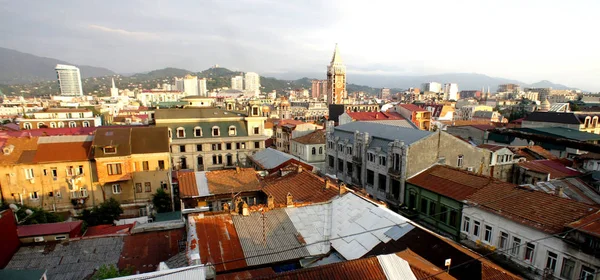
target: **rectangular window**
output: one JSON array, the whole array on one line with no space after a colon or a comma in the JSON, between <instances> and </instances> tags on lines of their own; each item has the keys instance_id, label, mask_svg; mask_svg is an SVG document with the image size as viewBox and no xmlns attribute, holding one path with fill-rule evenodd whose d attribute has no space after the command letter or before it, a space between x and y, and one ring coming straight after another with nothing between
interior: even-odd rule
<instances>
[{"instance_id":1,"label":"rectangular window","mask_svg":"<svg viewBox=\"0 0 600 280\"><path fill-rule=\"evenodd\" d=\"M151 182L146 182L144 183L145 191L145 192L149 192L153 191L151 189Z\"/></svg>"},{"instance_id":2,"label":"rectangular window","mask_svg":"<svg viewBox=\"0 0 600 280\"><path fill-rule=\"evenodd\" d=\"M226 145L226 150L231 150L232 148L232 143L228 143L224 144Z\"/></svg>"},{"instance_id":3,"label":"rectangular window","mask_svg":"<svg viewBox=\"0 0 600 280\"><path fill-rule=\"evenodd\" d=\"M149 162L147 161L142 161L143 172L144 171L149 171Z\"/></svg>"},{"instance_id":4,"label":"rectangular window","mask_svg":"<svg viewBox=\"0 0 600 280\"><path fill-rule=\"evenodd\" d=\"M254 141L254 147L255 149L259 149L260 147L260 142L256 141L255 143Z\"/></svg>"},{"instance_id":5,"label":"rectangular window","mask_svg":"<svg viewBox=\"0 0 600 280\"><path fill-rule=\"evenodd\" d=\"M334 168L334 157L330 155L328 157L328 163L330 168Z\"/></svg>"},{"instance_id":6,"label":"rectangular window","mask_svg":"<svg viewBox=\"0 0 600 280\"><path fill-rule=\"evenodd\" d=\"M25 178L29 180L34 178L34 174L33 169L29 168L28 169L24 169L25 177Z\"/></svg>"},{"instance_id":7,"label":"rectangular window","mask_svg":"<svg viewBox=\"0 0 600 280\"><path fill-rule=\"evenodd\" d=\"M115 194L120 194L121 192L121 186L118 184L113 184L112 187L112 193Z\"/></svg>"},{"instance_id":8,"label":"rectangular window","mask_svg":"<svg viewBox=\"0 0 600 280\"><path fill-rule=\"evenodd\" d=\"M563 278L568 279L572 279L573 274L575 266L575 261L572 260L567 258L563 258L563 261L560 276Z\"/></svg>"},{"instance_id":9,"label":"rectangular window","mask_svg":"<svg viewBox=\"0 0 600 280\"><path fill-rule=\"evenodd\" d=\"M104 154L116 154L116 147L110 146L108 146L103 148L104 152Z\"/></svg>"},{"instance_id":10,"label":"rectangular window","mask_svg":"<svg viewBox=\"0 0 600 280\"><path fill-rule=\"evenodd\" d=\"M507 249L509 236L508 237L508 233L501 231L500 234L498 247L501 249Z\"/></svg>"},{"instance_id":11,"label":"rectangular window","mask_svg":"<svg viewBox=\"0 0 600 280\"><path fill-rule=\"evenodd\" d=\"M579 276L578 280L594 280L595 272L593 268L588 267L584 265L582 265L581 270L580 276Z\"/></svg>"},{"instance_id":12,"label":"rectangular window","mask_svg":"<svg viewBox=\"0 0 600 280\"><path fill-rule=\"evenodd\" d=\"M346 164L347 168L347 174L348 176L352 176L353 168L353 166L351 162L347 162Z\"/></svg>"},{"instance_id":13,"label":"rectangular window","mask_svg":"<svg viewBox=\"0 0 600 280\"><path fill-rule=\"evenodd\" d=\"M220 134L219 129L218 127L214 127L212 130L212 136L219 136Z\"/></svg>"},{"instance_id":14,"label":"rectangular window","mask_svg":"<svg viewBox=\"0 0 600 280\"><path fill-rule=\"evenodd\" d=\"M186 146L184 145L180 145L179 148L179 152L186 152Z\"/></svg>"},{"instance_id":15,"label":"rectangular window","mask_svg":"<svg viewBox=\"0 0 600 280\"><path fill-rule=\"evenodd\" d=\"M456 228L459 226L457 225L458 219L458 212L455 210L451 210L449 213L449 222L448 224L452 227Z\"/></svg>"},{"instance_id":16,"label":"rectangular window","mask_svg":"<svg viewBox=\"0 0 600 280\"><path fill-rule=\"evenodd\" d=\"M229 136L235 136L236 134L236 128L234 127L230 127L229 130Z\"/></svg>"},{"instance_id":17,"label":"rectangular window","mask_svg":"<svg viewBox=\"0 0 600 280\"><path fill-rule=\"evenodd\" d=\"M382 191L386 191L387 187L387 180L386 175L380 174L377 176L379 177L378 184L378 189Z\"/></svg>"},{"instance_id":18,"label":"rectangular window","mask_svg":"<svg viewBox=\"0 0 600 280\"><path fill-rule=\"evenodd\" d=\"M524 258L524 260L529 262L532 263L533 263L533 259L535 255L535 245L531 243L527 243L526 246Z\"/></svg>"},{"instance_id":19,"label":"rectangular window","mask_svg":"<svg viewBox=\"0 0 600 280\"><path fill-rule=\"evenodd\" d=\"M202 144L197 144L196 147L196 151L201 152L202 150Z\"/></svg>"},{"instance_id":20,"label":"rectangular window","mask_svg":"<svg viewBox=\"0 0 600 280\"><path fill-rule=\"evenodd\" d=\"M259 128L260 127L254 127L253 130L254 130L254 134L257 135L260 133Z\"/></svg>"},{"instance_id":21,"label":"rectangular window","mask_svg":"<svg viewBox=\"0 0 600 280\"><path fill-rule=\"evenodd\" d=\"M74 170L73 166L67 166L66 171L66 175L69 176L73 176L74 174Z\"/></svg>"},{"instance_id":22,"label":"rectangular window","mask_svg":"<svg viewBox=\"0 0 600 280\"><path fill-rule=\"evenodd\" d=\"M408 206L410 211L411 210L416 210L416 194L415 192L411 190L409 193Z\"/></svg>"},{"instance_id":23,"label":"rectangular window","mask_svg":"<svg viewBox=\"0 0 600 280\"><path fill-rule=\"evenodd\" d=\"M386 166L386 162L387 160L386 156L380 156L379 159L379 165Z\"/></svg>"},{"instance_id":24,"label":"rectangular window","mask_svg":"<svg viewBox=\"0 0 600 280\"><path fill-rule=\"evenodd\" d=\"M140 183L135 183L135 187L136 193L141 193L142 191L142 184Z\"/></svg>"},{"instance_id":25,"label":"rectangular window","mask_svg":"<svg viewBox=\"0 0 600 280\"><path fill-rule=\"evenodd\" d=\"M434 219L437 213L437 207L436 202L432 201L429 201L429 211L428 215Z\"/></svg>"},{"instance_id":26,"label":"rectangular window","mask_svg":"<svg viewBox=\"0 0 600 280\"><path fill-rule=\"evenodd\" d=\"M212 144L212 149L213 151L217 151L221 150L221 144Z\"/></svg>"},{"instance_id":27,"label":"rectangular window","mask_svg":"<svg viewBox=\"0 0 600 280\"><path fill-rule=\"evenodd\" d=\"M222 155L213 155L213 164L217 165L218 164L222 164Z\"/></svg>"},{"instance_id":28,"label":"rectangular window","mask_svg":"<svg viewBox=\"0 0 600 280\"><path fill-rule=\"evenodd\" d=\"M513 240L511 250L511 254L514 256L518 256L519 254L521 243L521 239L516 237L513 237Z\"/></svg>"},{"instance_id":29,"label":"rectangular window","mask_svg":"<svg viewBox=\"0 0 600 280\"><path fill-rule=\"evenodd\" d=\"M463 232L468 233L470 232L470 218L468 217L464 217L462 229Z\"/></svg>"},{"instance_id":30,"label":"rectangular window","mask_svg":"<svg viewBox=\"0 0 600 280\"><path fill-rule=\"evenodd\" d=\"M56 178L58 177L58 173L57 168L51 168L51 172L50 172L52 176L52 177Z\"/></svg>"},{"instance_id":31,"label":"rectangular window","mask_svg":"<svg viewBox=\"0 0 600 280\"><path fill-rule=\"evenodd\" d=\"M342 144L338 144L338 150L339 152L343 152L343 145Z\"/></svg>"},{"instance_id":32,"label":"rectangular window","mask_svg":"<svg viewBox=\"0 0 600 280\"><path fill-rule=\"evenodd\" d=\"M556 253L549 251L548 250L548 255L547 259L546 268L552 272L552 274L554 274L556 267L558 256Z\"/></svg>"},{"instance_id":33,"label":"rectangular window","mask_svg":"<svg viewBox=\"0 0 600 280\"><path fill-rule=\"evenodd\" d=\"M338 163L337 168L338 172L343 172L343 161L342 159L338 159Z\"/></svg>"},{"instance_id":34,"label":"rectangular window","mask_svg":"<svg viewBox=\"0 0 600 280\"><path fill-rule=\"evenodd\" d=\"M161 181L161 188L166 191L168 190L168 186L166 182L165 181Z\"/></svg>"},{"instance_id":35,"label":"rectangular window","mask_svg":"<svg viewBox=\"0 0 600 280\"><path fill-rule=\"evenodd\" d=\"M481 225L479 221L474 221L473 231L473 235L477 237L481 236L480 235L480 225Z\"/></svg>"},{"instance_id":36,"label":"rectangular window","mask_svg":"<svg viewBox=\"0 0 600 280\"><path fill-rule=\"evenodd\" d=\"M183 129L179 129L178 127L177 132L177 137L180 138L184 138L185 136L185 130Z\"/></svg>"},{"instance_id":37,"label":"rectangular window","mask_svg":"<svg viewBox=\"0 0 600 280\"><path fill-rule=\"evenodd\" d=\"M197 163L199 166L203 165L203 158L202 156L198 156L197 159Z\"/></svg>"},{"instance_id":38,"label":"rectangular window","mask_svg":"<svg viewBox=\"0 0 600 280\"><path fill-rule=\"evenodd\" d=\"M457 167L462 167L463 163L463 155L459 155L457 161Z\"/></svg>"},{"instance_id":39,"label":"rectangular window","mask_svg":"<svg viewBox=\"0 0 600 280\"><path fill-rule=\"evenodd\" d=\"M196 137L200 137L202 136L202 132L201 128L195 128L194 131L194 136Z\"/></svg>"},{"instance_id":40,"label":"rectangular window","mask_svg":"<svg viewBox=\"0 0 600 280\"><path fill-rule=\"evenodd\" d=\"M440 211L437 218L442 222L445 223L447 222L448 210L448 208L446 206L442 205L440 207Z\"/></svg>"},{"instance_id":41,"label":"rectangular window","mask_svg":"<svg viewBox=\"0 0 600 280\"><path fill-rule=\"evenodd\" d=\"M488 225L485 225L484 240L486 242L489 244L493 243L492 242L492 227Z\"/></svg>"},{"instance_id":42,"label":"rectangular window","mask_svg":"<svg viewBox=\"0 0 600 280\"><path fill-rule=\"evenodd\" d=\"M107 164L107 171L108 175L118 175L122 174L121 164L119 163L115 163L117 164Z\"/></svg>"},{"instance_id":43,"label":"rectangular window","mask_svg":"<svg viewBox=\"0 0 600 280\"><path fill-rule=\"evenodd\" d=\"M367 184L372 185L374 185L374 172L371 170L367 170Z\"/></svg>"},{"instance_id":44,"label":"rectangular window","mask_svg":"<svg viewBox=\"0 0 600 280\"><path fill-rule=\"evenodd\" d=\"M31 193L30 194L30 199L33 200L38 200L39 198L38 192L33 192Z\"/></svg>"},{"instance_id":45,"label":"rectangular window","mask_svg":"<svg viewBox=\"0 0 600 280\"><path fill-rule=\"evenodd\" d=\"M424 214L427 214L428 204L428 200L424 198L421 198L420 207L420 212Z\"/></svg>"},{"instance_id":46,"label":"rectangular window","mask_svg":"<svg viewBox=\"0 0 600 280\"><path fill-rule=\"evenodd\" d=\"M76 171L76 175L80 175L84 173L84 170L83 165L79 165Z\"/></svg>"},{"instance_id":47,"label":"rectangular window","mask_svg":"<svg viewBox=\"0 0 600 280\"><path fill-rule=\"evenodd\" d=\"M163 160L159 160L158 162L158 166L160 170L164 170L165 168L165 161Z\"/></svg>"}]
</instances>

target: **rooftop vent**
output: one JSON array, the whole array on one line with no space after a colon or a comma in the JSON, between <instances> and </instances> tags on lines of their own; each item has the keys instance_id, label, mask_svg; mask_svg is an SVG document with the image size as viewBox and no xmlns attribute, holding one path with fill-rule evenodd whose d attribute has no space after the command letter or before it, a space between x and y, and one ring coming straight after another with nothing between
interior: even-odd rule
<instances>
[{"instance_id":1,"label":"rooftop vent","mask_svg":"<svg viewBox=\"0 0 600 280\"><path fill-rule=\"evenodd\" d=\"M7 155L11 154L14 149L14 145L9 145L5 147L4 146L3 151L4 155Z\"/></svg>"}]
</instances>

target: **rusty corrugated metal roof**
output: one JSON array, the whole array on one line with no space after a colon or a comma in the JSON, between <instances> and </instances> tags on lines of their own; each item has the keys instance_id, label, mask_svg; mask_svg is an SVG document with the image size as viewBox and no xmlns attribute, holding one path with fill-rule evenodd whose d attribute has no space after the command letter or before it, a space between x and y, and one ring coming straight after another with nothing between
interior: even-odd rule
<instances>
[{"instance_id":1,"label":"rusty corrugated metal roof","mask_svg":"<svg viewBox=\"0 0 600 280\"><path fill-rule=\"evenodd\" d=\"M196 216L190 216L190 219L194 219L196 229L197 239L195 245L193 240L189 241L192 247L197 246L199 252L202 264L210 263L215 264L215 268L217 272L225 271L243 268L248 266L244 258L245 256L236 229L233 224L232 217L228 214L209 216L200 217Z\"/></svg>"}]
</instances>

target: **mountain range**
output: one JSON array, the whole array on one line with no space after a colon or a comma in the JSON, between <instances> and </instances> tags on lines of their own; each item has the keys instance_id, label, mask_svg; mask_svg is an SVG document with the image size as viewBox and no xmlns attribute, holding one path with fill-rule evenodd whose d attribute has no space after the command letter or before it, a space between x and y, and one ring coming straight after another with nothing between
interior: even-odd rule
<instances>
[{"instance_id":1,"label":"mountain range","mask_svg":"<svg viewBox=\"0 0 600 280\"><path fill-rule=\"evenodd\" d=\"M494 92L499 84L511 83L518 84L524 87L551 87L555 89L576 89L560 84L556 84L546 80L531 84L524 83L517 80L493 77L475 73L454 73L433 75L411 76L398 76L367 74L354 74L350 72L347 77L349 84L348 91L358 91L377 92L379 88L405 89L413 87L419 87L423 82L457 83L460 90L477 90L488 87ZM0 84L9 85L24 84L56 80L55 64L74 64L56 59L36 56L10 49L0 47ZM183 69L173 68L165 68L144 73L140 73L129 76L129 78L139 80L156 80L171 77L180 77L190 73L203 77L220 78L209 82L208 88L223 86L228 86L227 78L240 73L231 71L225 68L213 68L200 72L195 72ZM325 79L325 73L290 73L264 73L260 83L265 87L265 91L291 89L301 87L310 88L310 79ZM112 71L105 68L82 65L75 65L80 67L82 78L117 75Z\"/></svg>"}]
</instances>

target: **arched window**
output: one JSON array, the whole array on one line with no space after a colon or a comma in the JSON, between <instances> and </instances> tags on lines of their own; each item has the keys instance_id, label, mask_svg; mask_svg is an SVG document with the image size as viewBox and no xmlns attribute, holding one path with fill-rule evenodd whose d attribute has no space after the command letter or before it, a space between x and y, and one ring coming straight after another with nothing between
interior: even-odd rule
<instances>
[{"instance_id":1,"label":"arched window","mask_svg":"<svg viewBox=\"0 0 600 280\"><path fill-rule=\"evenodd\" d=\"M182 127L178 127L177 130L177 138L185 138L185 129Z\"/></svg>"},{"instance_id":2,"label":"arched window","mask_svg":"<svg viewBox=\"0 0 600 280\"><path fill-rule=\"evenodd\" d=\"M592 127L595 128L598 126L598 117L596 116L594 116L592 120Z\"/></svg>"},{"instance_id":3,"label":"arched window","mask_svg":"<svg viewBox=\"0 0 600 280\"><path fill-rule=\"evenodd\" d=\"M589 127L591 122L591 118L590 117L586 117L584 123L584 127L587 128Z\"/></svg>"},{"instance_id":4,"label":"arched window","mask_svg":"<svg viewBox=\"0 0 600 280\"><path fill-rule=\"evenodd\" d=\"M198 126L194 128L194 136L197 137L202 137L202 128Z\"/></svg>"},{"instance_id":5,"label":"arched window","mask_svg":"<svg viewBox=\"0 0 600 280\"><path fill-rule=\"evenodd\" d=\"M218 126L213 126L212 129L212 136L220 136L220 130Z\"/></svg>"},{"instance_id":6,"label":"arched window","mask_svg":"<svg viewBox=\"0 0 600 280\"><path fill-rule=\"evenodd\" d=\"M56 123L54 122L50 122L50 128L56 128Z\"/></svg>"},{"instance_id":7,"label":"arched window","mask_svg":"<svg viewBox=\"0 0 600 280\"><path fill-rule=\"evenodd\" d=\"M74 121L70 121L72 122L69 122L69 127L72 128L76 127L77 126L75 122Z\"/></svg>"},{"instance_id":8,"label":"arched window","mask_svg":"<svg viewBox=\"0 0 600 280\"><path fill-rule=\"evenodd\" d=\"M228 132L229 130L229 136L235 136L236 134L236 127L234 126L230 126Z\"/></svg>"},{"instance_id":9,"label":"arched window","mask_svg":"<svg viewBox=\"0 0 600 280\"><path fill-rule=\"evenodd\" d=\"M38 122L37 125L38 130L39 128L43 128L46 127L44 122Z\"/></svg>"},{"instance_id":10,"label":"arched window","mask_svg":"<svg viewBox=\"0 0 600 280\"><path fill-rule=\"evenodd\" d=\"M316 155L316 148L314 147L312 147L312 155Z\"/></svg>"},{"instance_id":11,"label":"arched window","mask_svg":"<svg viewBox=\"0 0 600 280\"><path fill-rule=\"evenodd\" d=\"M171 138L172 138L172 131L169 127L168 129L168 137Z\"/></svg>"},{"instance_id":12,"label":"arched window","mask_svg":"<svg viewBox=\"0 0 600 280\"><path fill-rule=\"evenodd\" d=\"M323 147L319 147L319 154L323 154Z\"/></svg>"},{"instance_id":13,"label":"arched window","mask_svg":"<svg viewBox=\"0 0 600 280\"><path fill-rule=\"evenodd\" d=\"M23 124L23 128L26 129L32 129L32 127L31 123L27 122Z\"/></svg>"},{"instance_id":14,"label":"arched window","mask_svg":"<svg viewBox=\"0 0 600 280\"><path fill-rule=\"evenodd\" d=\"M84 121L82 124L83 127L89 127L90 126L88 121Z\"/></svg>"},{"instance_id":15,"label":"arched window","mask_svg":"<svg viewBox=\"0 0 600 280\"><path fill-rule=\"evenodd\" d=\"M64 122L60 121L62 122L58 122L57 124L58 128L64 128L65 127Z\"/></svg>"}]
</instances>

